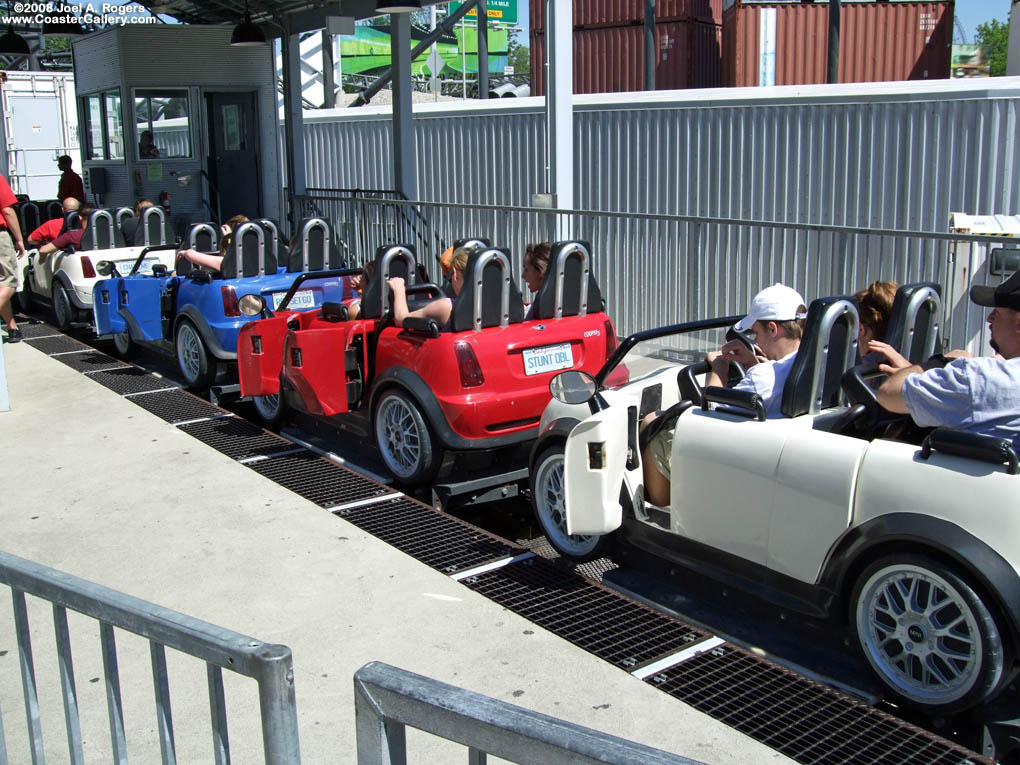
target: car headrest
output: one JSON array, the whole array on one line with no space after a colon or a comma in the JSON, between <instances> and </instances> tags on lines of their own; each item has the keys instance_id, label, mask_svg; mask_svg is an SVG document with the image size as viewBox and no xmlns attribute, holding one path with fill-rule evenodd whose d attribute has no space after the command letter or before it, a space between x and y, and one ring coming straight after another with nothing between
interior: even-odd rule
<instances>
[{"instance_id":1,"label":"car headrest","mask_svg":"<svg viewBox=\"0 0 1020 765\"><path fill-rule=\"evenodd\" d=\"M234 235L221 263L220 273L225 278L255 277L267 274L275 274L278 268L275 251L272 245L272 230L258 222L251 221L240 224L235 230Z\"/></svg>"},{"instance_id":2,"label":"car headrest","mask_svg":"<svg viewBox=\"0 0 1020 765\"><path fill-rule=\"evenodd\" d=\"M856 298L848 295L816 299L809 305L800 345L784 387L781 408L782 413L789 418L816 412L835 406L840 402L842 376L856 362L859 321Z\"/></svg>"},{"instance_id":3,"label":"car headrest","mask_svg":"<svg viewBox=\"0 0 1020 765\"><path fill-rule=\"evenodd\" d=\"M288 253L287 272L319 271L329 269L343 268L345 264L339 250L333 242L329 225L323 218L304 218L299 224L294 245Z\"/></svg>"},{"instance_id":4,"label":"car headrest","mask_svg":"<svg viewBox=\"0 0 1020 765\"><path fill-rule=\"evenodd\" d=\"M89 214L89 222L80 244L79 250L104 250L125 246L123 236L114 219L114 212L107 209L96 209Z\"/></svg>"},{"instance_id":5,"label":"car headrest","mask_svg":"<svg viewBox=\"0 0 1020 765\"><path fill-rule=\"evenodd\" d=\"M364 290L361 303L361 318L381 318L384 312L383 299L385 295L385 310L389 310L391 303L391 292L385 283L387 278L402 277L409 286L417 284L417 276L415 248L411 245L384 245L377 249L375 259L375 269Z\"/></svg>"},{"instance_id":6,"label":"car headrest","mask_svg":"<svg viewBox=\"0 0 1020 765\"><path fill-rule=\"evenodd\" d=\"M212 253L217 251L219 243L219 228L212 223L206 222L193 224L189 231L187 239L189 247L198 251Z\"/></svg>"},{"instance_id":7,"label":"car headrest","mask_svg":"<svg viewBox=\"0 0 1020 765\"><path fill-rule=\"evenodd\" d=\"M942 305L940 284L933 282L919 282L900 286L895 296L886 333L885 342L895 348L913 364L921 363L942 350L939 329Z\"/></svg>"},{"instance_id":8,"label":"car headrest","mask_svg":"<svg viewBox=\"0 0 1020 765\"><path fill-rule=\"evenodd\" d=\"M283 241L285 247L289 240L284 236L284 232L280 225L276 220L267 218L258 218L255 222L259 223L270 232L271 236L273 252L279 257L280 249L280 242Z\"/></svg>"},{"instance_id":9,"label":"car headrest","mask_svg":"<svg viewBox=\"0 0 1020 765\"><path fill-rule=\"evenodd\" d=\"M454 332L473 329L479 331L484 328L518 323L523 320L524 312L522 298L513 278L509 258L509 251L489 248L475 250L468 258L467 269L463 286L460 293L454 300L451 316L451 327Z\"/></svg>"},{"instance_id":10,"label":"car headrest","mask_svg":"<svg viewBox=\"0 0 1020 765\"><path fill-rule=\"evenodd\" d=\"M136 227L134 242L135 246L156 246L168 244L171 240L168 229L165 211L161 206L155 205L143 209L140 225Z\"/></svg>"},{"instance_id":11,"label":"car headrest","mask_svg":"<svg viewBox=\"0 0 1020 765\"><path fill-rule=\"evenodd\" d=\"M39 227L43 222L42 212L37 203L30 201L20 202L17 208L17 213L22 232L26 236Z\"/></svg>"},{"instance_id":12,"label":"car headrest","mask_svg":"<svg viewBox=\"0 0 1020 765\"><path fill-rule=\"evenodd\" d=\"M82 228L82 224L80 215L78 211L71 211L64 214L64 222L60 234L70 230L76 230Z\"/></svg>"},{"instance_id":13,"label":"car headrest","mask_svg":"<svg viewBox=\"0 0 1020 765\"><path fill-rule=\"evenodd\" d=\"M601 291L594 275L590 246L587 242L564 241L553 244L550 254L549 265L534 300L535 310L532 316L537 319L551 319L567 316L581 315L602 310L603 302Z\"/></svg>"}]
</instances>

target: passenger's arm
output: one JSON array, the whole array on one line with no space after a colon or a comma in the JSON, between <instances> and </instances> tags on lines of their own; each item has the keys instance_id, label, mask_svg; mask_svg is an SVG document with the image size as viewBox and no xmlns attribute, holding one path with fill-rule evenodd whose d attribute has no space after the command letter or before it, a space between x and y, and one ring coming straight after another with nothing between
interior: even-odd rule
<instances>
[{"instance_id":1,"label":"passenger's arm","mask_svg":"<svg viewBox=\"0 0 1020 765\"><path fill-rule=\"evenodd\" d=\"M181 251L177 254L191 262L216 271L220 270L223 259L220 255L204 253L189 248Z\"/></svg>"},{"instance_id":2,"label":"passenger's arm","mask_svg":"<svg viewBox=\"0 0 1020 765\"><path fill-rule=\"evenodd\" d=\"M404 319L409 315L405 289L406 290L405 280L401 277L393 277L386 280L386 284L392 291L393 295L392 306L395 326L402 327Z\"/></svg>"},{"instance_id":3,"label":"passenger's arm","mask_svg":"<svg viewBox=\"0 0 1020 765\"><path fill-rule=\"evenodd\" d=\"M728 378L729 360L725 357L721 351L713 351L706 354L705 360L711 365L711 369L707 376L705 387L720 386L724 387Z\"/></svg>"},{"instance_id":4,"label":"passenger's arm","mask_svg":"<svg viewBox=\"0 0 1020 765\"><path fill-rule=\"evenodd\" d=\"M924 371L920 365L912 365L900 369L892 374L878 389L877 396L880 405L886 410L894 413L905 414L909 413L903 394L903 387L906 380L910 375L920 373Z\"/></svg>"}]
</instances>

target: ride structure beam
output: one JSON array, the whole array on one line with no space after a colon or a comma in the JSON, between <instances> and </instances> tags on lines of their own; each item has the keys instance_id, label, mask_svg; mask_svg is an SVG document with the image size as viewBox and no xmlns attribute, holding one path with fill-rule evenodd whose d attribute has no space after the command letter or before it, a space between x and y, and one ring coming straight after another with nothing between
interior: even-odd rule
<instances>
[{"instance_id":1,"label":"ride structure beam","mask_svg":"<svg viewBox=\"0 0 1020 765\"><path fill-rule=\"evenodd\" d=\"M410 15L402 13L392 15L392 56L394 77L393 82L393 115L392 120L394 168L394 187L408 199L416 199L416 156L413 138L412 112L411 47Z\"/></svg>"}]
</instances>

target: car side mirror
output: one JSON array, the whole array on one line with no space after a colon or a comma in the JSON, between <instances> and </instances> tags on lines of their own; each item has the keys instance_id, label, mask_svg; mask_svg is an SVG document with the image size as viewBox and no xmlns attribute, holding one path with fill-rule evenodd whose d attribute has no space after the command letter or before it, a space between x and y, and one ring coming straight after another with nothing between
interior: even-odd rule
<instances>
[{"instance_id":1,"label":"car side mirror","mask_svg":"<svg viewBox=\"0 0 1020 765\"><path fill-rule=\"evenodd\" d=\"M101 260L96 265L96 270L100 275L108 277L115 271L115 265L113 262L106 260Z\"/></svg>"},{"instance_id":2,"label":"car side mirror","mask_svg":"<svg viewBox=\"0 0 1020 765\"><path fill-rule=\"evenodd\" d=\"M596 395L598 387L594 377L587 372L578 370L567 370L558 374L551 379L549 385L550 395L562 403L574 405L588 402Z\"/></svg>"}]
</instances>

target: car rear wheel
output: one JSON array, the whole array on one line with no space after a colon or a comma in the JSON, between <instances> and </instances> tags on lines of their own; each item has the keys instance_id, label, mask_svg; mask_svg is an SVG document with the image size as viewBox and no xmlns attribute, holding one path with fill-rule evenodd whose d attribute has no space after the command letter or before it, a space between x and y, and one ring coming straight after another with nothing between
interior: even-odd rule
<instances>
[{"instance_id":1,"label":"car rear wheel","mask_svg":"<svg viewBox=\"0 0 1020 765\"><path fill-rule=\"evenodd\" d=\"M255 411L258 418L265 427L275 427L282 421L286 411L286 406L282 394L273 394L264 396L254 396L252 400Z\"/></svg>"},{"instance_id":2,"label":"car rear wheel","mask_svg":"<svg viewBox=\"0 0 1020 765\"><path fill-rule=\"evenodd\" d=\"M75 316L75 312L71 303L70 299L64 286L59 282L54 285L52 295L52 308L55 325L59 330L65 330L69 328Z\"/></svg>"},{"instance_id":3,"label":"car rear wheel","mask_svg":"<svg viewBox=\"0 0 1020 765\"><path fill-rule=\"evenodd\" d=\"M121 358L125 359L134 358L139 354L140 350L139 346L131 339L127 331L122 333L117 333L113 335L113 343L116 354Z\"/></svg>"},{"instance_id":4,"label":"car rear wheel","mask_svg":"<svg viewBox=\"0 0 1020 765\"><path fill-rule=\"evenodd\" d=\"M207 349L197 329L191 321L184 319L179 323L175 335L175 351L179 369L185 382L188 387L199 388L208 386L214 377L216 368L215 361Z\"/></svg>"},{"instance_id":5,"label":"car rear wheel","mask_svg":"<svg viewBox=\"0 0 1020 765\"><path fill-rule=\"evenodd\" d=\"M923 556L906 554L883 558L869 566L857 580L852 600L852 618L860 648L883 684L901 703L933 713L944 714L962 710L993 698L1012 676L1013 658L995 617L974 589L949 565Z\"/></svg>"},{"instance_id":6,"label":"car rear wheel","mask_svg":"<svg viewBox=\"0 0 1020 765\"><path fill-rule=\"evenodd\" d=\"M399 390L394 389L384 393L375 409L374 423L377 444L382 457L388 468L400 482L410 485L420 485L428 482L434 477L442 461L442 454L416 404L408 395Z\"/></svg>"},{"instance_id":7,"label":"car rear wheel","mask_svg":"<svg viewBox=\"0 0 1020 765\"><path fill-rule=\"evenodd\" d=\"M610 535L572 535L567 533L564 493L564 443L551 446L542 452L538 458L531 476L531 491L534 513L545 535L554 548L563 556L572 560L585 561L604 555Z\"/></svg>"},{"instance_id":8,"label":"car rear wheel","mask_svg":"<svg viewBox=\"0 0 1020 765\"><path fill-rule=\"evenodd\" d=\"M31 287L27 282L27 278L20 291L16 293L19 310L24 313L30 312L32 308L33 302Z\"/></svg>"}]
</instances>

